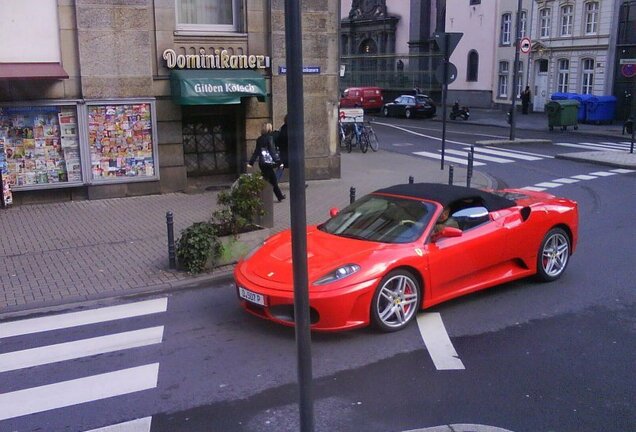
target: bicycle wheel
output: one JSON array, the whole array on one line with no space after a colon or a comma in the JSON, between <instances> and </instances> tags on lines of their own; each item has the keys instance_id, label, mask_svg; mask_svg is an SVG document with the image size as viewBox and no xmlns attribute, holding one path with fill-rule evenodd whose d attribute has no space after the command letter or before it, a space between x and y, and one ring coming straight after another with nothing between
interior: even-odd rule
<instances>
[{"instance_id":1,"label":"bicycle wheel","mask_svg":"<svg viewBox=\"0 0 636 432\"><path fill-rule=\"evenodd\" d=\"M347 143L347 152L350 153L351 153L353 145L353 139L354 133L352 133L348 136Z\"/></svg>"},{"instance_id":2,"label":"bicycle wheel","mask_svg":"<svg viewBox=\"0 0 636 432\"><path fill-rule=\"evenodd\" d=\"M362 133L360 139L360 148L362 152L362 153L366 153L368 151L369 145L369 138L367 133Z\"/></svg>"},{"instance_id":3,"label":"bicycle wheel","mask_svg":"<svg viewBox=\"0 0 636 432\"><path fill-rule=\"evenodd\" d=\"M379 143L377 137L375 133L371 127L369 127L368 130L368 137L369 145L372 150L372 151L377 152L377 151L379 147Z\"/></svg>"}]
</instances>

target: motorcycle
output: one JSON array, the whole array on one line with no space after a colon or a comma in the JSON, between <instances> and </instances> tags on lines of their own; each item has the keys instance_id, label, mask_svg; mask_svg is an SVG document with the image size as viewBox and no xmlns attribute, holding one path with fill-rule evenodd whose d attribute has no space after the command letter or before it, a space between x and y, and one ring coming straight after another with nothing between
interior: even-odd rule
<instances>
[{"instance_id":1,"label":"motorcycle","mask_svg":"<svg viewBox=\"0 0 636 432\"><path fill-rule=\"evenodd\" d=\"M456 118L460 118L467 121L470 116L470 111L468 107L464 106L460 106L458 102L455 102L453 106L452 107L450 114L450 118L451 120L455 120Z\"/></svg>"}]
</instances>

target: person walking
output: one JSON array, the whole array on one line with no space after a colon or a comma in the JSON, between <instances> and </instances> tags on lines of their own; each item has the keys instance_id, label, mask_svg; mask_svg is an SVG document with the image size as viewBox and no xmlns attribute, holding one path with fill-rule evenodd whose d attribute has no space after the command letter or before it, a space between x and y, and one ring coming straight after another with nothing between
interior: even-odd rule
<instances>
[{"instance_id":1,"label":"person walking","mask_svg":"<svg viewBox=\"0 0 636 432\"><path fill-rule=\"evenodd\" d=\"M289 167L288 144L287 113L284 118L284 122L279 130L275 141L280 157L282 165L276 170L277 180L280 181L284 171L284 169Z\"/></svg>"},{"instance_id":2,"label":"person walking","mask_svg":"<svg viewBox=\"0 0 636 432\"><path fill-rule=\"evenodd\" d=\"M530 104L531 94L529 86L526 86L524 91L522 92L521 96L522 110L522 114L528 114L529 104Z\"/></svg>"},{"instance_id":3,"label":"person walking","mask_svg":"<svg viewBox=\"0 0 636 432\"><path fill-rule=\"evenodd\" d=\"M282 167L282 162L274 144L273 133L273 124L265 122L261 128L261 134L256 142L256 147L247 165L250 169L258 158L259 167L264 178L272 185L274 193L279 202L283 201L286 197L280 189L275 170L276 167Z\"/></svg>"}]
</instances>

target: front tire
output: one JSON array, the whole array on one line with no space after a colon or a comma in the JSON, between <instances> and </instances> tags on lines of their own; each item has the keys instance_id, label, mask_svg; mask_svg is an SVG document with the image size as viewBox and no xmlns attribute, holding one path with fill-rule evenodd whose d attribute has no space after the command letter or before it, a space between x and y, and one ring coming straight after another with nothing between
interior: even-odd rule
<instances>
[{"instance_id":1,"label":"front tire","mask_svg":"<svg viewBox=\"0 0 636 432\"><path fill-rule=\"evenodd\" d=\"M380 330L386 332L392 332L400 330L404 328L414 319L420 306L421 300L421 287L416 277L410 272L403 270L397 270L391 272L382 278L373 296L371 307L371 319L374 326Z\"/></svg>"},{"instance_id":2,"label":"front tire","mask_svg":"<svg viewBox=\"0 0 636 432\"><path fill-rule=\"evenodd\" d=\"M410 109L406 109L405 111L405 115L406 119L411 119L412 115L412 113Z\"/></svg>"},{"instance_id":3,"label":"front tire","mask_svg":"<svg viewBox=\"0 0 636 432\"><path fill-rule=\"evenodd\" d=\"M561 228L554 228L545 235L539 249L537 259L537 278L541 281L547 282L556 280L563 274L569 261L570 251L570 242L569 237L565 231Z\"/></svg>"},{"instance_id":4,"label":"front tire","mask_svg":"<svg viewBox=\"0 0 636 432\"><path fill-rule=\"evenodd\" d=\"M383 108L383 113L384 117L389 117L389 109L386 107Z\"/></svg>"}]
</instances>

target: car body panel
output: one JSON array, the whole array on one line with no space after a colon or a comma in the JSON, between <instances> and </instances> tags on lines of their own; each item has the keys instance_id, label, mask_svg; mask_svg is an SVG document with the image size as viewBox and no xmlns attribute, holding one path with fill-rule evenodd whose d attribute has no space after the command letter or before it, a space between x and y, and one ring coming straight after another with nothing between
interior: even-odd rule
<instances>
[{"instance_id":1,"label":"car body panel","mask_svg":"<svg viewBox=\"0 0 636 432\"><path fill-rule=\"evenodd\" d=\"M537 273L537 255L546 233L555 227L562 227L570 238L570 255L575 251L578 238L578 208L576 202L544 193L510 189L482 195L480 203L492 209L476 226L463 225L460 236L438 238L433 232L435 222L446 203L434 200L429 222L416 240L404 243L386 243L348 238L322 231L319 226L308 226L307 233L309 299L312 316L311 330L335 331L367 326L370 322L370 304L375 290L384 276L397 269L406 269L419 280L423 289L420 307L427 308L456 297ZM265 296L268 304L263 308L240 298L241 305L250 313L288 326L293 326L293 280L291 252L291 234L289 230L273 236L249 258L238 262L234 272L236 285ZM361 269L347 277L324 285L315 285L316 280L344 264L357 264ZM410 186L402 186L377 191L370 195L409 200L423 200L405 193ZM467 193L463 203L476 196L472 193ZM438 184L430 190L441 189Z\"/></svg>"},{"instance_id":2,"label":"car body panel","mask_svg":"<svg viewBox=\"0 0 636 432\"><path fill-rule=\"evenodd\" d=\"M413 117L433 117L436 112L436 107L434 102L429 96L417 94L419 95L401 95L391 102L385 104L382 109L383 114L388 117L390 116ZM411 113L407 116L407 109Z\"/></svg>"},{"instance_id":3,"label":"car body panel","mask_svg":"<svg viewBox=\"0 0 636 432\"><path fill-rule=\"evenodd\" d=\"M360 107L366 110L378 110L382 108L384 101L381 87L352 87L344 90L343 94L340 100L340 108L349 108Z\"/></svg>"}]
</instances>

